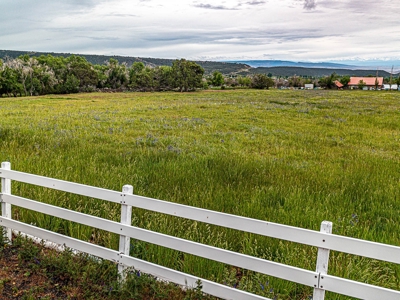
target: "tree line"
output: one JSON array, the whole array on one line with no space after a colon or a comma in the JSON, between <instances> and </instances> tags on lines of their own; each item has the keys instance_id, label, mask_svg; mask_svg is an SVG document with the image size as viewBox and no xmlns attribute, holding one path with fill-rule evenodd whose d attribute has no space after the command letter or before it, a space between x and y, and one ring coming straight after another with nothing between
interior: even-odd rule
<instances>
[{"instance_id":1,"label":"tree line","mask_svg":"<svg viewBox=\"0 0 400 300\"><path fill-rule=\"evenodd\" d=\"M67 57L49 55L34 57L23 55L13 59L9 58L0 59L0 96L29 96L49 94L62 94L82 92L89 92L102 90L125 91L191 91L201 88L206 89L210 86L223 88L235 88L239 87L246 88L267 89L271 87L301 87L308 83L313 83L315 87L330 88L334 87L334 81L339 80L345 87L350 80L350 76L339 76L335 73L329 76L320 78L295 76L289 77L277 77L273 78L272 74L257 74L246 76L238 76L234 75L224 76L220 71L214 71L211 75L205 76L204 69L195 62L183 59L174 60L171 66L160 66L154 67L146 65L142 62L135 62L130 66L112 58L101 65L88 62L85 57L72 55ZM400 78L393 80L400 84Z\"/></svg>"},{"instance_id":2,"label":"tree line","mask_svg":"<svg viewBox=\"0 0 400 300\"><path fill-rule=\"evenodd\" d=\"M195 62L183 59L173 61L171 66L159 66L155 67L147 66L141 62L136 62L128 67L126 63L120 63L113 58L101 65L94 65L87 61L84 57L72 55L68 57L45 55L34 57L23 55L15 59L5 58L3 62L0 58L0 96L29 96L49 94L62 94L103 90L128 91L166 91L171 90L188 92L200 88L208 88L209 85L225 87L227 79L220 72L216 71L211 76L205 77L203 68ZM238 84L244 87L263 88L268 88L274 85L273 80L263 74L257 74L251 77L244 77L238 80Z\"/></svg>"},{"instance_id":3,"label":"tree line","mask_svg":"<svg viewBox=\"0 0 400 300\"><path fill-rule=\"evenodd\" d=\"M120 64L116 59L111 59L102 65L94 65L90 63L83 57L73 55L67 58L61 57L48 56L31 57L27 54L14 59L7 58L0 61L0 95L15 96L28 96L50 94L60 94L95 91L101 89L144 91L156 91L169 90L190 91L202 86L204 70L199 64L183 59L175 60L171 66L149 67L140 62L135 62L130 68L125 63Z\"/></svg>"}]
</instances>

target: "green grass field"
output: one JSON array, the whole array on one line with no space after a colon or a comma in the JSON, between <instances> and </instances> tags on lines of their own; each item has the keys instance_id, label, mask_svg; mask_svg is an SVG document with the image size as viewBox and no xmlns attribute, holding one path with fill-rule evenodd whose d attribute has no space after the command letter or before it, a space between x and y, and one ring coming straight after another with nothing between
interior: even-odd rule
<instances>
[{"instance_id":1,"label":"green grass field","mask_svg":"<svg viewBox=\"0 0 400 300\"><path fill-rule=\"evenodd\" d=\"M192 93L145 93L54 95L29 98L0 98L0 161L11 161L12 169L120 191L124 184L133 184L136 194L223 212L316 230L323 220L333 221L333 233L400 246L400 93L377 91L319 91L238 90L234 91L207 91ZM134 209L133 225L311 270L315 269L317 249L310 247L263 237ZM268 297L282 299L306 299L313 293L310 288L217 263L138 241L132 241L132 255L170 267L232 285L239 283L239 287ZM400 290L400 266L345 254L332 252L329 268L329 274ZM120 211L117 205L17 183L13 183L13 193L118 221ZM58 219L40 215L15 207L12 217L116 249L118 244L118 236ZM349 299L328 292L327 299Z\"/></svg>"}]
</instances>

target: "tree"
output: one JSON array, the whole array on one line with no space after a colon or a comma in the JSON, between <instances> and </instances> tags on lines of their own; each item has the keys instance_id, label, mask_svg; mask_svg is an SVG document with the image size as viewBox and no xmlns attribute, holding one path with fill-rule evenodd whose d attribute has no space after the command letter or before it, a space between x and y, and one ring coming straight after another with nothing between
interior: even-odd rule
<instances>
[{"instance_id":1,"label":"tree","mask_svg":"<svg viewBox=\"0 0 400 300\"><path fill-rule=\"evenodd\" d=\"M215 86L222 86L224 83L224 78L221 72L217 71L214 71L212 75L211 82L212 85Z\"/></svg>"},{"instance_id":2,"label":"tree","mask_svg":"<svg viewBox=\"0 0 400 300\"><path fill-rule=\"evenodd\" d=\"M336 73L335 72L330 75L331 76L324 77L319 80L319 84L320 86L328 89L332 89L333 88L335 84L334 83L337 79L338 77Z\"/></svg>"},{"instance_id":3,"label":"tree","mask_svg":"<svg viewBox=\"0 0 400 300\"><path fill-rule=\"evenodd\" d=\"M78 93L79 91L80 81L75 75L71 74L66 76L68 77L67 78L64 85L64 89L65 93Z\"/></svg>"},{"instance_id":4,"label":"tree","mask_svg":"<svg viewBox=\"0 0 400 300\"><path fill-rule=\"evenodd\" d=\"M375 90L377 90L379 86L379 81L377 77L376 76L374 84L375 88Z\"/></svg>"},{"instance_id":5,"label":"tree","mask_svg":"<svg viewBox=\"0 0 400 300\"><path fill-rule=\"evenodd\" d=\"M300 77L295 75L293 76L288 79L288 83L290 87L301 87L303 84L303 79Z\"/></svg>"},{"instance_id":6,"label":"tree","mask_svg":"<svg viewBox=\"0 0 400 300\"><path fill-rule=\"evenodd\" d=\"M124 86L129 82L129 78L128 77L129 75L127 69L126 64L119 64L118 60L111 58L106 64L105 73L106 77L105 86L109 88L116 89L120 88Z\"/></svg>"},{"instance_id":7,"label":"tree","mask_svg":"<svg viewBox=\"0 0 400 300\"><path fill-rule=\"evenodd\" d=\"M361 89L363 89L366 85L366 83L362 80L360 80L358 84L358 88Z\"/></svg>"},{"instance_id":8,"label":"tree","mask_svg":"<svg viewBox=\"0 0 400 300\"><path fill-rule=\"evenodd\" d=\"M8 58L7 57L5 62L1 64L0 71L0 96L4 94L9 95L7 96L13 95L15 98L17 95L22 96L24 89L20 81L20 74L17 68L15 68L16 64L15 60Z\"/></svg>"},{"instance_id":9,"label":"tree","mask_svg":"<svg viewBox=\"0 0 400 300\"><path fill-rule=\"evenodd\" d=\"M157 80L154 68L147 67L141 62L135 62L129 70L129 87L135 90L153 90L156 85L155 82Z\"/></svg>"},{"instance_id":10,"label":"tree","mask_svg":"<svg viewBox=\"0 0 400 300\"><path fill-rule=\"evenodd\" d=\"M344 76L340 78L340 83L343 84L344 87L347 87L349 82L350 82L350 76Z\"/></svg>"},{"instance_id":11,"label":"tree","mask_svg":"<svg viewBox=\"0 0 400 300\"><path fill-rule=\"evenodd\" d=\"M168 66L161 66L154 69L155 86L157 90L171 90L171 86L173 85L172 74L172 67Z\"/></svg>"},{"instance_id":12,"label":"tree","mask_svg":"<svg viewBox=\"0 0 400 300\"><path fill-rule=\"evenodd\" d=\"M85 91L93 89L97 85L98 81L98 77L97 73L93 67L84 57L72 55L66 59L68 75L72 75L79 80L79 88ZM69 76L71 81L72 76Z\"/></svg>"},{"instance_id":13,"label":"tree","mask_svg":"<svg viewBox=\"0 0 400 300\"><path fill-rule=\"evenodd\" d=\"M251 78L247 76L245 77L239 76L237 79L238 84L243 87L250 87L251 85Z\"/></svg>"},{"instance_id":14,"label":"tree","mask_svg":"<svg viewBox=\"0 0 400 300\"><path fill-rule=\"evenodd\" d=\"M37 58L39 65L46 67L53 73L55 82L51 92L58 93L66 93L65 90L64 84L67 78L68 73L67 66L67 62L66 58L62 57L56 57L49 55L46 56L42 55L38 57Z\"/></svg>"},{"instance_id":15,"label":"tree","mask_svg":"<svg viewBox=\"0 0 400 300\"><path fill-rule=\"evenodd\" d=\"M204 72L204 69L199 65L194 62L185 60L186 59L182 59L173 61L171 73L173 80L173 87L178 88L181 92L184 91L186 92L202 86L202 80Z\"/></svg>"},{"instance_id":16,"label":"tree","mask_svg":"<svg viewBox=\"0 0 400 300\"><path fill-rule=\"evenodd\" d=\"M236 78L232 77L225 77L224 80L224 84L227 86L236 87L238 84L238 82Z\"/></svg>"},{"instance_id":17,"label":"tree","mask_svg":"<svg viewBox=\"0 0 400 300\"><path fill-rule=\"evenodd\" d=\"M256 74L252 77L251 86L252 88L259 89L268 89L274 85L274 81L270 78L264 74Z\"/></svg>"}]
</instances>

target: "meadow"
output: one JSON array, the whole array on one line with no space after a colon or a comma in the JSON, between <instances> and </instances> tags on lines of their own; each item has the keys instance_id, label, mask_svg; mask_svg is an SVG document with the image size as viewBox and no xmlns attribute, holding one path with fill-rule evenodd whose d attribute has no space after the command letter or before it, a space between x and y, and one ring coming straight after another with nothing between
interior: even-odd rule
<instances>
[{"instance_id":1,"label":"meadow","mask_svg":"<svg viewBox=\"0 0 400 300\"><path fill-rule=\"evenodd\" d=\"M12 169L119 191L125 183L133 185L135 194L318 231L322 220L333 221L333 233L400 246L400 93L379 91L325 91L236 90L232 91L205 91L190 93L96 93L0 99L0 160L12 162ZM316 248L221 228L134 208L132 221L133 225L315 271ZM277 299L309 299L313 292L310 288L141 242L132 240L131 255L169 267ZM400 290L400 266L331 251L329 274ZM121 208L113 204L13 182L13 193L18 195L118 221ZM116 249L118 245L118 237L112 234L13 207L13 218ZM331 293L327 293L327 299L350 299Z\"/></svg>"}]
</instances>

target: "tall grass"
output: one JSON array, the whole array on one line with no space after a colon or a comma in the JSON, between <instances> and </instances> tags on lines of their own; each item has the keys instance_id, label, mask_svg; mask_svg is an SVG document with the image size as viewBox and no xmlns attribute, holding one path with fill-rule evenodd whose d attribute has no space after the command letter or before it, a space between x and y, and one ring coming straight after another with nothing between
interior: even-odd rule
<instances>
[{"instance_id":1,"label":"tall grass","mask_svg":"<svg viewBox=\"0 0 400 300\"><path fill-rule=\"evenodd\" d=\"M133 184L136 194L248 217L317 230L323 220L333 221L333 233L380 242L399 245L400 173L400 93L391 92L335 91L261 91L240 90L223 92L177 93L158 93L90 94L10 99L0 99L0 161L11 161L13 169L120 191L124 184ZM309 247L171 217L134 208L133 225L312 270L316 261L316 249ZM132 255L164 265L250 290L266 296L287 299L306 299L312 290L295 284L227 266L138 241L132 241ZM399 289L399 266L333 252L328 273L379 285ZM113 204L14 182L12 193L118 221L120 208ZM31 212L15 207L13 213L15 218L114 248L118 245L118 236L84 226ZM348 299L340 296L329 294L329 299Z\"/></svg>"}]
</instances>

